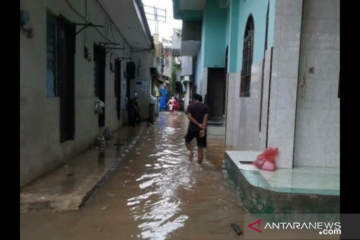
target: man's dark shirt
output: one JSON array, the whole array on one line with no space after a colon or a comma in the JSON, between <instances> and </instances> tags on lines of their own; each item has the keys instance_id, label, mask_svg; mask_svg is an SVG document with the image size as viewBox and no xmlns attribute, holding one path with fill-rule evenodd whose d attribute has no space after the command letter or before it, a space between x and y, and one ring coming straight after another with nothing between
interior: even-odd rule
<instances>
[{"instance_id":1,"label":"man's dark shirt","mask_svg":"<svg viewBox=\"0 0 360 240\"><path fill-rule=\"evenodd\" d=\"M194 103L189 105L187 109L187 114L190 113L193 118L199 123L203 123L203 121L205 114L209 114L209 107L206 105L202 103L198 102L199 103ZM192 132L199 131L202 130L196 125L192 122L190 121L189 127L188 128L188 132Z\"/></svg>"}]
</instances>

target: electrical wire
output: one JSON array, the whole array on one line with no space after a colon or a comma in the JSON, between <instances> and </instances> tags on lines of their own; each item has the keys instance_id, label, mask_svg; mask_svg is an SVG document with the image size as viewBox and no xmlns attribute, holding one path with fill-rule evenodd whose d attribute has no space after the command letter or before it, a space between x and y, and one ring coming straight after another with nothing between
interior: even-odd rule
<instances>
[{"instance_id":1,"label":"electrical wire","mask_svg":"<svg viewBox=\"0 0 360 240\"><path fill-rule=\"evenodd\" d=\"M85 21L85 24L93 24L90 22L88 22L86 18L73 7L69 1L70 0L65 0L65 1L70 8L83 20ZM94 28L107 42L108 40L104 34L95 27Z\"/></svg>"},{"instance_id":2,"label":"electrical wire","mask_svg":"<svg viewBox=\"0 0 360 240\"><path fill-rule=\"evenodd\" d=\"M131 46L124 36L123 36L121 32L116 25L112 19L109 14L104 8L100 2L101 1L97 0L96 1L104 12L108 17L109 18L111 23L113 23L115 27L123 39L127 44L129 46L129 50L131 51L136 48L131 47ZM150 50L151 50L151 48L147 49ZM131 57L131 53L130 51L130 55Z\"/></svg>"},{"instance_id":3,"label":"electrical wire","mask_svg":"<svg viewBox=\"0 0 360 240\"><path fill-rule=\"evenodd\" d=\"M112 35L114 39L114 41L110 41L107 35L108 35L107 27L108 28L107 23L108 25L107 21L110 20L110 26L113 24L122 38L124 43L125 41L129 47L130 53L130 58L132 50L135 50L135 52L144 51L148 51L152 49L140 49L132 48L128 41L126 39L116 25L110 16L108 12L107 12L99 1L100 0L96 0L96 1L102 10L107 16L105 30L105 35L95 27L95 30L107 41L105 42L114 43L115 39L113 32L112 33ZM87 21L87 17L84 17L81 13L80 13L73 7L69 1L70 0L65 0L65 1L70 8L83 20L85 21L85 24L92 24L92 23ZM124 54L122 55L125 55L125 45L123 42L124 49ZM86 11L86 16L87 16L87 10ZM113 30L111 28L110 31L112 31ZM86 7L87 9L87 4L86 3Z\"/></svg>"},{"instance_id":4,"label":"electrical wire","mask_svg":"<svg viewBox=\"0 0 360 240\"><path fill-rule=\"evenodd\" d=\"M110 20L111 23L113 23L118 32L126 43L129 45L127 46L132 46L129 43L118 28L112 19L109 14L104 8L102 4L101 4L99 0L96 0L96 1L100 7Z\"/></svg>"}]
</instances>

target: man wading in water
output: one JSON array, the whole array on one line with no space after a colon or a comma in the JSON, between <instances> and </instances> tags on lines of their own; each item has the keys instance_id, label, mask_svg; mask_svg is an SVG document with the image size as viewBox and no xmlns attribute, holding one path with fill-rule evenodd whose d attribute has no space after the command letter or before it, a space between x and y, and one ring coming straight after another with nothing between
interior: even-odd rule
<instances>
[{"instance_id":1,"label":"man wading in water","mask_svg":"<svg viewBox=\"0 0 360 240\"><path fill-rule=\"evenodd\" d=\"M187 109L186 113L190 121L189 124L187 133L185 137L185 144L187 148L190 152L189 161L193 161L194 151L190 143L195 137L197 141L198 155L198 163L201 164L203 159L203 148L207 148L206 133L207 125L209 113L209 107L202 103L202 96L196 93L193 97L194 103L190 104Z\"/></svg>"}]
</instances>

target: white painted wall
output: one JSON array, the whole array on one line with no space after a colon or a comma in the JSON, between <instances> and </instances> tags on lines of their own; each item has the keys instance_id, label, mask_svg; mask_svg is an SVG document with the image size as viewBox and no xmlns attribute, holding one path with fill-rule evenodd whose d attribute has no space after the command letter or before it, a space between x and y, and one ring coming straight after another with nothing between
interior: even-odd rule
<instances>
[{"instance_id":1,"label":"white painted wall","mask_svg":"<svg viewBox=\"0 0 360 240\"><path fill-rule=\"evenodd\" d=\"M190 56L181 56L181 71L180 76L189 76L193 74L193 58Z\"/></svg>"},{"instance_id":2,"label":"white painted wall","mask_svg":"<svg viewBox=\"0 0 360 240\"><path fill-rule=\"evenodd\" d=\"M151 96L151 78L150 69L152 65L153 61L153 54L149 51L142 51L138 52L133 52L131 57L136 64L136 76L135 80L131 80L130 91L130 97L133 97L135 92L137 92L138 96L138 103L142 119L147 119L149 114L149 105L150 101L156 101L156 98ZM147 90L145 91L135 91L135 81L138 79L146 79L147 85Z\"/></svg>"},{"instance_id":3,"label":"white painted wall","mask_svg":"<svg viewBox=\"0 0 360 240\"><path fill-rule=\"evenodd\" d=\"M29 24L33 29L34 38L29 39L20 30L20 140L21 157L20 172L20 187L26 184L62 163L69 158L87 149L99 134L98 117L94 112L94 61L88 62L83 57L84 38L85 30L78 34L76 38L75 77L75 140L60 144L60 121L59 98L47 98L46 93L46 15L47 8L56 14L61 14L72 22L85 23L64 1L50 0L20 0L20 9L28 12L30 16ZM106 126L111 130L117 129L123 122L117 120L114 90L114 75L109 68L109 64L116 55L120 57L130 57L130 50L120 35L113 26L113 35L109 34L110 40L123 44L118 47L125 47L125 51L115 50L110 60L110 54L107 55L106 64ZM105 15L95 1L88 0L88 21L101 25L106 25ZM93 28L87 28L86 32L87 38L85 43L88 48L93 57L93 42L105 42L104 38ZM69 1L77 11L85 16L85 0ZM126 61L122 61L122 72L126 71ZM105 35L105 28L98 29ZM122 88L122 94L126 93Z\"/></svg>"},{"instance_id":4,"label":"white painted wall","mask_svg":"<svg viewBox=\"0 0 360 240\"><path fill-rule=\"evenodd\" d=\"M271 48L265 51L265 60L264 73L263 90L262 111L261 123L260 142L260 150L264 150L266 147L266 142L268 126L268 119L269 99L269 93L271 81L270 76L271 78L271 56L272 52Z\"/></svg>"},{"instance_id":5,"label":"white painted wall","mask_svg":"<svg viewBox=\"0 0 360 240\"><path fill-rule=\"evenodd\" d=\"M189 104L190 98L191 98L190 95L190 87L189 82L186 82L185 85L186 89L186 93L184 97L184 111L186 111Z\"/></svg>"},{"instance_id":6,"label":"white painted wall","mask_svg":"<svg viewBox=\"0 0 360 240\"><path fill-rule=\"evenodd\" d=\"M276 1L274 42L272 68L269 125L269 132L268 147L279 147L279 154L277 158L277 166L280 168L293 168L293 163L294 143L296 102L299 62L299 56L301 29L302 13L302 0L284 0L282 1Z\"/></svg>"},{"instance_id":7,"label":"white painted wall","mask_svg":"<svg viewBox=\"0 0 360 240\"><path fill-rule=\"evenodd\" d=\"M238 135L237 146L239 150L260 150L260 137L259 133L260 109L261 92L262 64L262 60L261 62L252 63L251 83L250 92L250 97L239 97L240 86L236 91L237 93L237 100L234 101L239 102L238 108L240 113L239 121L235 126L238 130L239 134ZM237 112L237 109L233 110ZM240 81L240 78L237 80Z\"/></svg>"},{"instance_id":8,"label":"white painted wall","mask_svg":"<svg viewBox=\"0 0 360 240\"><path fill-rule=\"evenodd\" d=\"M228 77L227 104L226 109L227 114L226 117L226 133L225 144L227 149L237 149L239 136L240 133L238 128L240 116L241 112L240 111L239 94L240 84L239 78L240 79L240 72L234 73L229 72Z\"/></svg>"},{"instance_id":9,"label":"white painted wall","mask_svg":"<svg viewBox=\"0 0 360 240\"><path fill-rule=\"evenodd\" d=\"M203 73L202 75L202 79L200 81L200 86L198 86L198 88L197 93L201 95L202 95L204 101L205 99L205 94L207 94L207 90L208 74L208 68L202 68Z\"/></svg>"},{"instance_id":10,"label":"white painted wall","mask_svg":"<svg viewBox=\"0 0 360 240\"><path fill-rule=\"evenodd\" d=\"M261 90L262 66L262 62L258 62L252 64L252 71L250 97L239 97L240 89L240 80L241 78L240 73L229 73L228 100L227 110L226 145L229 148L240 150L261 150L260 146L261 136L259 130ZM262 131L267 130L263 128Z\"/></svg>"},{"instance_id":11,"label":"white painted wall","mask_svg":"<svg viewBox=\"0 0 360 240\"><path fill-rule=\"evenodd\" d=\"M320 0L314 1L308 0L304 0L304 15L302 33L302 41L300 53L299 90L299 94L297 102L297 114L294 165L299 166L330 167L340 167L340 100L338 97L338 89L340 65L340 5L340 0ZM309 74L309 68L314 66L314 74Z\"/></svg>"}]
</instances>

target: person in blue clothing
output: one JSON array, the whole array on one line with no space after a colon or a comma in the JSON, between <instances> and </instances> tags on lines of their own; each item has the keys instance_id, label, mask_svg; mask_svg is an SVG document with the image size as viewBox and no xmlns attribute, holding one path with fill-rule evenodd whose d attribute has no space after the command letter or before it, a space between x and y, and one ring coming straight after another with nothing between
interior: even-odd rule
<instances>
[{"instance_id":1,"label":"person in blue clothing","mask_svg":"<svg viewBox=\"0 0 360 240\"><path fill-rule=\"evenodd\" d=\"M161 91L162 95L160 98L160 111L164 111L166 107L167 92L165 88L162 87L160 91Z\"/></svg>"}]
</instances>

